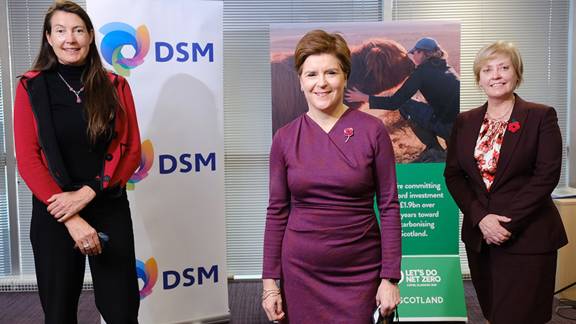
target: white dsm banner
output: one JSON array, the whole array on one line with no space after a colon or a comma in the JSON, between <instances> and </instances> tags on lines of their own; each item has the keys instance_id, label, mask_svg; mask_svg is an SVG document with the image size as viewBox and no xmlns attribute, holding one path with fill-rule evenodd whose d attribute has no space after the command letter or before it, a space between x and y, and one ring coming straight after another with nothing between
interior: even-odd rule
<instances>
[{"instance_id":1,"label":"white dsm banner","mask_svg":"<svg viewBox=\"0 0 576 324\"><path fill-rule=\"evenodd\" d=\"M227 277L225 258L224 182L223 175L223 102L222 23L223 3L219 1L87 0L87 9L94 23L96 42L106 67L127 78L133 93L139 120L143 149L141 166L128 185L135 234L137 263L141 300L139 323L168 323L209 321L228 317Z\"/></svg>"}]
</instances>

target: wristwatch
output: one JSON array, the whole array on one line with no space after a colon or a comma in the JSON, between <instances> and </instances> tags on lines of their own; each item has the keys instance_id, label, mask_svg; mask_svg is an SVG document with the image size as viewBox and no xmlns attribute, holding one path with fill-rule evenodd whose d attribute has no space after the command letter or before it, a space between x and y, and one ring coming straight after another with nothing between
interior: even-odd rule
<instances>
[{"instance_id":1,"label":"wristwatch","mask_svg":"<svg viewBox=\"0 0 576 324\"><path fill-rule=\"evenodd\" d=\"M393 284L396 285L399 283L399 279L391 278L383 278L383 279L388 281Z\"/></svg>"}]
</instances>

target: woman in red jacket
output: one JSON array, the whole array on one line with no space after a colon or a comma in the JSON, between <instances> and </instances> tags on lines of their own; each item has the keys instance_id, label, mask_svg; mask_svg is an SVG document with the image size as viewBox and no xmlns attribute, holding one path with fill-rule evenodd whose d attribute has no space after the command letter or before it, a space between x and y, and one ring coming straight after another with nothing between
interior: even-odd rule
<instances>
[{"instance_id":1,"label":"woman in red jacket","mask_svg":"<svg viewBox=\"0 0 576 324\"><path fill-rule=\"evenodd\" d=\"M34 253L37 281L46 323L77 323L77 305L84 278L85 256L89 256L97 307L107 323L137 323L139 295L136 271L133 232L125 185L140 163L140 139L132 95L126 80L104 70L94 42L94 29L89 17L81 7L69 0L52 4L45 17L41 47L33 69L23 75L17 89L14 112L15 145L19 172L34 195L30 236Z\"/></svg>"}]
</instances>

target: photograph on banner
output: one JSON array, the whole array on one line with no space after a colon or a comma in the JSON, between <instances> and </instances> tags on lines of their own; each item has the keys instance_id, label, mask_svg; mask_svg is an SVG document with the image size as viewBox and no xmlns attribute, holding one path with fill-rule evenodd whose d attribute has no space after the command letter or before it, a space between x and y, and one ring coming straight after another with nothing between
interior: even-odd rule
<instances>
[{"instance_id":1,"label":"photograph on banner","mask_svg":"<svg viewBox=\"0 0 576 324\"><path fill-rule=\"evenodd\" d=\"M445 148L450 129L459 111L460 73L460 23L451 21L417 22L404 22L350 23L326 24L276 24L271 26L270 39L272 82L272 106L273 132L308 110L306 101L299 87L298 76L294 68L293 50L298 40L309 30L318 29L340 33L346 40L351 50L352 62L352 71L347 83L345 103L348 107L366 112L381 119L389 132L394 148L396 162L401 163L428 162L443 162L445 158Z\"/></svg>"}]
</instances>

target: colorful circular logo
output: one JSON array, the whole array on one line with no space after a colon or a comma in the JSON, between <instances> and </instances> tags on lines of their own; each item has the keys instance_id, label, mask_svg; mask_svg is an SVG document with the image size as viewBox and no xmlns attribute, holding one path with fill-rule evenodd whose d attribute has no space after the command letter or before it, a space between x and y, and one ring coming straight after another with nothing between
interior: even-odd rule
<instances>
[{"instance_id":1,"label":"colorful circular logo","mask_svg":"<svg viewBox=\"0 0 576 324\"><path fill-rule=\"evenodd\" d=\"M154 151L152 142L149 140L145 140L141 145L141 159L139 167L129 180L126 186L127 190L135 190L135 184L147 177L150 174L148 173L152 167L154 158Z\"/></svg>"},{"instance_id":2,"label":"colorful circular logo","mask_svg":"<svg viewBox=\"0 0 576 324\"><path fill-rule=\"evenodd\" d=\"M119 75L126 76L130 76L130 70L140 65L144 62L144 58L148 53L150 45L150 38L148 30L146 26L141 24L136 31L132 26L125 23L117 22L112 22L101 27L99 31L104 35L100 45L101 53L106 62L110 64ZM131 46L135 52L132 58L123 57L122 50L124 46Z\"/></svg>"},{"instance_id":3,"label":"colorful circular logo","mask_svg":"<svg viewBox=\"0 0 576 324\"><path fill-rule=\"evenodd\" d=\"M136 260L136 265L137 275L138 279L143 279L144 285L140 291L140 299L143 299L152 293L152 289L156 283L158 276L158 267L156 262L154 258L149 258L144 264L141 260Z\"/></svg>"}]
</instances>

